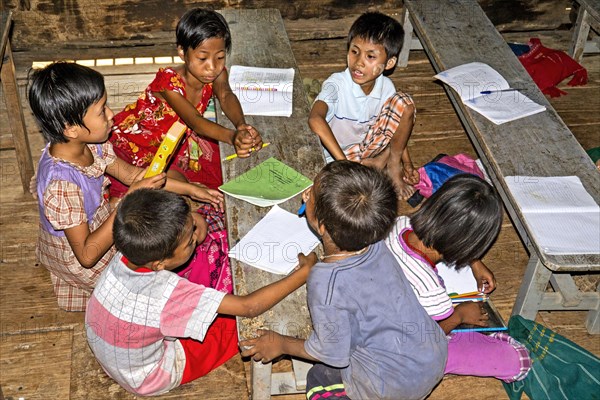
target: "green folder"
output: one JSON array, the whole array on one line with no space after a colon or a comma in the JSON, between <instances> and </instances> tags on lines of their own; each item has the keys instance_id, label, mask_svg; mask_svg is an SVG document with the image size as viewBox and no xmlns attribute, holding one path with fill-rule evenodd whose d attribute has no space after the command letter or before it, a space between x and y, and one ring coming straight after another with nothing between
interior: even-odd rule
<instances>
[{"instance_id":1,"label":"green folder","mask_svg":"<svg viewBox=\"0 0 600 400\"><path fill-rule=\"evenodd\" d=\"M271 157L239 176L223 184L219 189L223 192L233 197L244 200L252 204L262 207L270 206L281 203L297 195L312 185L312 181L292 168L283 163L275 158Z\"/></svg>"}]
</instances>

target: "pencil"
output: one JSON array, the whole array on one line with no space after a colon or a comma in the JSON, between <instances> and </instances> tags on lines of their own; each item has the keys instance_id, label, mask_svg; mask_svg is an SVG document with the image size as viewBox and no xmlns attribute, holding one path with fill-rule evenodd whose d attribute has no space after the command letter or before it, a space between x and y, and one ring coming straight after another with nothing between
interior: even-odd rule
<instances>
[{"instance_id":1,"label":"pencil","mask_svg":"<svg viewBox=\"0 0 600 400\"><path fill-rule=\"evenodd\" d=\"M237 153L232 154L222 159L221 161L225 161L233 159L238 157ZM264 148L271 144L267 142L268 143L263 143L261 148ZM251 152L254 151L253 148L249 151Z\"/></svg>"}]
</instances>

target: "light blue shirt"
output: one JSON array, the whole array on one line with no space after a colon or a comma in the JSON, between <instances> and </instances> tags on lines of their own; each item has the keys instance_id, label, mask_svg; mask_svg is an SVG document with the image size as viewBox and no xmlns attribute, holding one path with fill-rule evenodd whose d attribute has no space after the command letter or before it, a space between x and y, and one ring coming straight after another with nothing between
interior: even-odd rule
<instances>
[{"instance_id":1,"label":"light blue shirt","mask_svg":"<svg viewBox=\"0 0 600 400\"><path fill-rule=\"evenodd\" d=\"M349 146L363 141L368 130L379 114L384 104L396 91L393 82L388 78L382 75L377 78L370 94L366 95L360 86L353 82L349 69L347 67L345 71L332 74L323 84L321 91L316 99L325 102L328 107L326 119L338 143L343 150ZM333 161L329 153L324 149L327 162Z\"/></svg>"}]
</instances>

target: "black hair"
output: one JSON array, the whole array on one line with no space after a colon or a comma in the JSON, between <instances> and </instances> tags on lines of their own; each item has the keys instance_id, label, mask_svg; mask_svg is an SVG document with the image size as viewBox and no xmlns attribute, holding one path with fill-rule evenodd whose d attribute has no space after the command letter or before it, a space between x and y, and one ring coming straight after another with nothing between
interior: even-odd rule
<instances>
[{"instance_id":1,"label":"black hair","mask_svg":"<svg viewBox=\"0 0 600 400\"><path fill-rule=\"evenodd\" d=\"M125 196L121 201L119 205L113 227L113 235L116 248L130 261L136 265L141 266L154 261L160 261L173 256L174 252L178 246L190 214L190 207L188 203L182 196L162 190L144 188L135 191Z\"/></svg>"},{"instance_id":2,"label":"black hair","mask_svg":"<svg viewBox=\"0 0 600 400\"><path fill-rule=\"evenodd\" d=\"M51 143L67 143L68 139L64 134L64 130L70 126L85 126L83 119L89 107L100 100L106 92L103 75L88 67L74 63L61 61L53 63L32 73L28 96L30 106L45 139Z\"/></svg>"},{"instance_id":3,"label":"black hair","mask_svg":"<svg viewBox=\"0 0 600 400\"><path fill-rule=\"evenodd\" d=\"M184 52L190 48L194 49L206 40L213 38L220 38L224 40L226 52L229 53L231 46L231 36L227 22L222 15L214 11L199 8L195 8L186 12L179 21L176 28L176 35L177 45L182 47Z\"/></svg>"},{"instance_id":4,"label":"black hair","mask_svg":"<svg viewBox=\"0 0 600 400\"><path fill-rule=\"evenodd\" d=\"M386 52L387 60L398 56L402 48L404 36L404 31L402 25L395 19L379 12L366 12L359 17L352 25L348 35L347 46L348 50L352 40L357 37L374 43L383 45Z\"/></svg>"},{"instance_id":5,"label":"black hair","mask_svg":"<svg viewBox=\"0 0 600 400\"><path fill-rule=\"evenodd\" d=\"M340 160L328 164L320 171L315 180L316 197L315 202L315 216L318 222L322 223L335 244L343 251L356 251L381 240L385 237L393 225L397 214L397 195L394 187L389 177L381 171L347 160Z\"/></svg>"},{"instance_id":6,"label":"black hair","mask_svg":"<svg viewBox=\"0 0 600 400\"><path fill-rule=\"evenodd\" d=\"M474 175L462 174L453 177L444 183L422 206L411 218L411 224L414 232L424 245L434 249L441 254L445 262L455 264L455 268L459 269L482 257L498 236L501 227L503 211L501 199L496 191L489 183Z\"/></svg>"}]
</instances>

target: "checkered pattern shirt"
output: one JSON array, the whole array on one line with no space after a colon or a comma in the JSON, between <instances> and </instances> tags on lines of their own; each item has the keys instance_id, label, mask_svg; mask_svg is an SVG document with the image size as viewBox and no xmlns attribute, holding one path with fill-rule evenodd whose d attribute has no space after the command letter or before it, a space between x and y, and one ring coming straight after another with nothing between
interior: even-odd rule
<instances>
[{"instance_id":1,"label":"checkered pattern shirt","mask_svg":"<svg viewBox=\"0 0 600 400\"><path fill-rule=\"evenodd\" d=\"M107 266L115 252L114 246L91 268L85 268L78 262L66 237L55 236L41 228L37 246L37 256L39 261L50 273L59 307L67 311L84 311L91 293L100 274ZM55 230L62 230L80 225L87 222L91 232L95 231L108 217L110 213L110 206L108 202L108 190L109 180L105 176L102 188L102 202L89 222L84 209L82 189L71 182L60 180L52 180L43 195L42 204L44 214ZM116 158L111 145L108 141L102 145L102 158L97 154L96 145L88 145L94 156L94 163L87 167L71 166L83 174L94 177L103 176L107 166L113 163ZM54 158L56 162L68 163L66 161Z\"/></svg>"}]
</instances>

